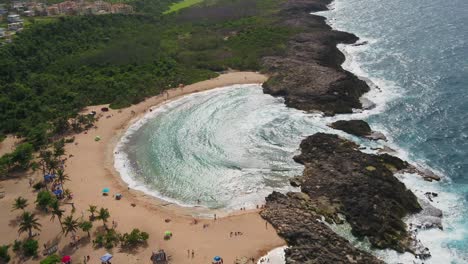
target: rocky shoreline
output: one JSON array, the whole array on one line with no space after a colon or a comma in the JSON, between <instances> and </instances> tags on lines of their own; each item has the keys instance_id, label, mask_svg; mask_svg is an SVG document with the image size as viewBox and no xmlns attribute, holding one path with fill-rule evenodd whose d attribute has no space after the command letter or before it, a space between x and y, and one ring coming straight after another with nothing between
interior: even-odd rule
<instances>
[{"instance_id":1,"label":"rocky shoreline","mask_svg":"<svg viewBox=\"0 0 468 264\"><path fill-rule=\"evenodd\" d=\"M276 96L283 96L287 106L306 111L320 111L328 115L333 115L339 113L351 113L353 109L363 108L359 98L370 89L367 83L341 67L346 57L337 49L337 44L342 43L350 44L354 43L359 39L355 35L348 33L334 30L325 22L325 18L309 14L314 12L327 10L327 6L332 0L289 0L282 5L279 13L280 19L280 24L293 30L297 30L301 32L290 39L287 46L287 50L284 56L272 56L263 58L262 65L267 74L271 76L263 86L264 92Z\"/></svg>"},{"instance_id":2,"label":"rocky shoreline","mask_svg":"<svg viewBox=\"0 0 468 264\"><path fill-rule=\"evenodd\" d=\"M436 174L423 171L396 157L386 154L369 154L361 152L359 146L353 142L330 134L317 133L303 140L301 144L301 154L295 157L295 161L305 166L303 174L291 180L291 185L302 188L300 192L290 192L285 195L275 192L266 198L266 206L260 215L275 227L279 235L287 241L286 263L384 263L369 253L356 248L348 241L333 231L327 224L341 224L346 221L351 227L353 235L360 239L367 239L373 248L382 249L393 249L400 253L411 252L418 258L424 259L430 256L429 250L419 243L414 235L418 228L442 228L440 220L442 216L441 211L420 200L393 175L398 172L417 172L430 181L440 179ZM284 97L286 106L309 112L316 111L329 115L344 113L352 113L354 109L362 109L361 96L370 90L367 83L341 67L346 57L336 48L338 43L353 44L359 39L353 34L333 30L326 22L324 18L310 13L327 10L327 6L333 0L290 0L281 5L280 18L281 24L301 32L291 38L284 56L264 57L262 63L264 70L271 77L263 86L264 93ZM374 140L387 140L383 134L373 131L365 121L358 120L338 121L329 126L354 135ZM425 217L415 226L407 227L403 220L406 215L421 213Z\"/></svg>"}]
</instances>

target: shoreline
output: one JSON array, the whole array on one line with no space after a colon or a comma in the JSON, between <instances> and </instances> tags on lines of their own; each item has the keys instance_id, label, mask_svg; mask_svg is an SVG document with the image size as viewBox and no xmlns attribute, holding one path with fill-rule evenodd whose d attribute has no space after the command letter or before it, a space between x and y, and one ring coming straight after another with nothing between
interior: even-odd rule
<instances>
[{"instance_id":1,"label":"shoreline","mask_svg":"<svg viewBox=\"0 0 468 264\"><path fill-rule=\"evenodd\" d=\"M95 124L97 128L75 135L75 142L66 145L66 155L71 155L66 162L66 172L72 180L64 184L65 189L70 189L75 196L71 201L76 209L75 217L86 217L88 204L92 204L109 209L111 217L109 221L116 221L118 232L129 232L133 227L149 233L148 247L141 247L135 252L121 252L116 248L110 251L117 263L142 263L149 259L152 251L163 248L171 257L174 263L207 263L216 255L222 256L227 263L233 263L235 259L242 257L258 259L270 250L286 244L277 234L275 230L260 217L258 210L240 211L215 220L198 218L198 224L192 224L193 218L189 211L176 205L170 205L159 199L128 188L114 168L113 163L113 152L118 141L129 126L143 115L147 109L159 105L169 99L175 99L187 94L235 84L264 82L267 76L251 72L233 72L220 75L216 78L186 86L182 89L176 88L168 91L169 96L160 95L149 98L140 103L121 110L111 110L102 113L100 109L108 105L89 106L83 112L96 110L101 117ZM19 238L25 238L24 234L19 237L11 230L17 228L14 220L18 213L10 211L12 200L21 195L29 200L28 212L32 210L35 196L29 186L27 177L2 181L6 197L0 200L0 209L7 214L0 219L0 244L8 244ZM72 239L61 234L59 225L50 221L50 216L37 215L42 226L42 231L39 237L40 241L49 245L59 240L59 254L71 254L77 262L89 254L92 259L98 259L107 250L92 248L90 241L85 242L77 249L70 248L68 244ZM175 236L167 241L163 239L164 230L171 230ZM101 190L105 187L110 188L110 195L106 197L101 195ZM195 257L187 259L187 250L195 250ZM242 236L230 237L229 232L242 231ZM120 201L113 199L114 193L120 193L124 196ZM65 215L71 214L71 206L64 204ZM40 172L28 175L38 181ZM95 221L92 234L96 227L102 226L101 222ZM87 237L83 231L77 231L78 236ZM93 139L99 135L102 139L97 142ZM209 227L202 228L205 224ZM32 262L38 262L40 258Z\"/></svg>"}]
</instances>

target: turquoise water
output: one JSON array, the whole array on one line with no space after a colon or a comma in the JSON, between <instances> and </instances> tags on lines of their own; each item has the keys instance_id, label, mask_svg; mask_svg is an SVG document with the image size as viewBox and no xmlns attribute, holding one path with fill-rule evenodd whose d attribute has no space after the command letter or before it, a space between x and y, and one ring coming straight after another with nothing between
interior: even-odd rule
<instances>
[{"instance_id":1,"label":"turquoise water","mask_svg":"<svg viewBox=\"0 0 468 264\"><path fill-rule=\"evenodd\" d=\"M384 131L390 136L393 147L398 148L401 155L420 164L425 164L440 172L445 178L441 183L428 184L409 177L402 179L422 198L425 191L432 190L440 194L433 204L444 211L444 232L434 230L420 233L419 237L431 250L433 257L425 263L468 263L468 213L466 200L468 196L468 2L464 0L443 1L439 0L388 1L378 0L338 0L332 5L333 11L324 13L335 28L354 33L369 44L356 47L342 47L348 56L345 67L359 75L370 79L379 86L382 92L375 92L371 97L380 102L379 107L372 115L364 115L372 126ZM393 256L394 262L412 263L410 258L402 256Z\"/></svg>"},{"instance_id":2,"label":"turquoise water","mask_svg":"<svg viewBox=\"0 0 468 264\"><path fill-rule=\"evenodd\" d=\"M127 132L124 147L118 152L122 155L119 169L124 175L128 175L127 180L134 187L142 189L154 195L185 206L202 206L214 209L222 208L233 209L244 207L254 207L264 202L264 198L274 190L283 191L291 190L288 179L295 175L301 174L303 167L292 160L303 137L310 134L328 129L325 125L318 122L319 116L309 115L297 110L286 108L282 99L263 94L261 86L257 84L251 85L239 85L190 95L170 103L151 113ZM129 160L132 166L121 167Z\"/></svg>"}]
</instances>

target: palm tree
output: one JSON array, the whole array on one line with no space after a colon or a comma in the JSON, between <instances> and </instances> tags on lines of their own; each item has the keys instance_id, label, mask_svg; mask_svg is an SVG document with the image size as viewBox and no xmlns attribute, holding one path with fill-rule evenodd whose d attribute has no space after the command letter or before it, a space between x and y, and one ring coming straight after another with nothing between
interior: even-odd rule
<instances>
[{"instance_id":1,"label":"palm tree","mask_svg":"<svg viewBox=\"0 0 468 264\"><path fill-rule=\"evenodd\" d=\"M100 209L96 218L103 221L104 226L107 230L107 224L106 226L107 221L110 216L110 214L107 208L100 208Z\"/></svg>"},{"instance_id":2,"label":"palm tree","mask_svg":"<svg viewBox=\"0 0 468 264\"><path fill-rule=\"evenodd\" d=\"M58 201L56 200L50 205L51 209L51 221L55 221L53 220L57 217L59 221L62 231L63 232L64 230L63 225L61 219L65 210L63 210L61 209Z\"/></svg>"},{"instance_id":3,"label":"palm tree","mask_svg":"<svg viewBox=\"0 0 468 264\"><path fill-rule=\"evenodd\" d=\"M24 213L24 209L28 206L28 200L20 196L19 197L15 199L12 208L13 208L12 211L17 210L23 210Z\"/></svg>"},{"instance_id":4,"label":"palm tree","mask_svg":"<svg viewBox=\"0 0 468 264\"><path fill-rule=\"evenodd\" d=\"M24 232L28 232L28 235L30 239L32 236L32 230L34 229L40 231L41 224L39 223L37 218L36 218L34 213L27 212L23 212L22 216L21 217L21 221L19 225L19 228L18 233L20 234Z\"/></svg>"},{"instance_id":5,"label":"palm tree","mask_svg":"<svg viewBox=\"0 0 468 264\"><path fill-rule=\"evenodd\" d=\"M97 211L97 206L93 205L89 205L89 209L87 211L91 213L90 220L93 221L94 221L95 217L95 215L94 215Z\"/></svg>"},{"instance_id":6,"label":"palm tree","mask_svg":"<svg viewBox=\"0 0 468 264\"><path fill-rule=\"evenodd\" d=\"M57 178L60 182L63 187L63 185L64 181L68 181L70 180L68 175L64 173L64 170L62 169L58 169L57 172Z\"/></svg>"},{"instance_id":7,"label":"palm tree","mask_svg":"<svg viewBox=\"0 0 468 264\"><path fill-rule=\"evenodd\" d=\"M88 221L84 221L82 222L81 222L79 226L83 231L87 232L88 236L89 238L90 236L90 230L91 230L93 226L92 222Z\"/></svg>"},{"instance_id":8,"label":"palm tree","mask_svg":"<svg viewBox=\"0 0 468 264\"><path fill-rule=\"evenodd\" d=\"M63 228L65 236L67 236L67 234L71 232L73 234L75 233L79 226L78 220L73 218L73 215L69 215L64 218L63 224Z\"/></svg>"}]
</instances>

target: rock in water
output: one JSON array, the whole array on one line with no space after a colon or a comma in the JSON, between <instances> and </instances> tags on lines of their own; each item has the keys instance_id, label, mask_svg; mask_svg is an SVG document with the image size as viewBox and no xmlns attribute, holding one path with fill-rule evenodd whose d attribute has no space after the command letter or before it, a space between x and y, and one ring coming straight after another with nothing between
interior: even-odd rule
<instances>
[{"instance_id":1,"label":"rock in water","mask_svg":"<svg viewBox=\"0 0 468 264\"><path fill-rule=\"evenodd\" d=\"M341 130L347 133L361 137L371 136L372 131L368 123L362 120L340 120L331 124L330 126L335 129Z\"/></svg>"}]
</instances>

